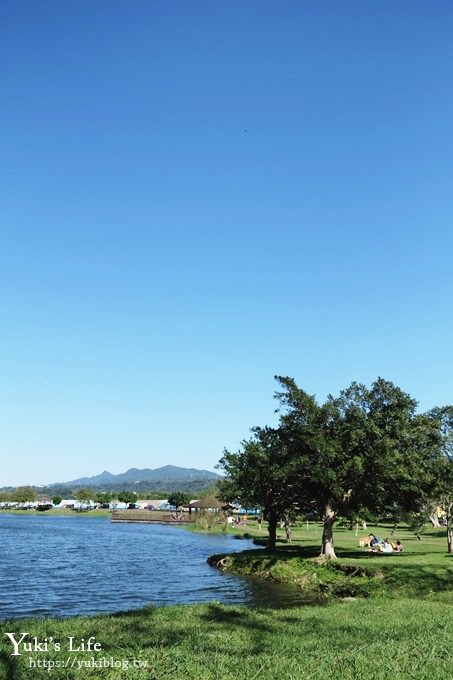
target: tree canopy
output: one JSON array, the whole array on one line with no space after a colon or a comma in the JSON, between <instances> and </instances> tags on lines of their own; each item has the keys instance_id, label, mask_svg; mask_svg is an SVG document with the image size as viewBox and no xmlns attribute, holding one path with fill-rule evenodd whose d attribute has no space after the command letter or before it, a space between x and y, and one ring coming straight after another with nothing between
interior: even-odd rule
<instances>
[{"instance_id":1,"label":"tree canopy","mask_svg":"<svg viewBox=\"0 0 453 680\"><path fill-rule=\"evenodd\" d=\"M137 497L135 493L131 491L125 490L124 490L118 493L118 499L119 501L128 505L136 503L135 502Z\"/></svg>"},{"instance_id":2,"label":"tree canopy","mask_svg":"<svg viewBox=\"0 0 453 680\"><path fill-rule=\"evenodd\" d=\"M277 523L278 519L296 503L296 489L291 483L291 467L295 478L297 463L295 459L290 460L288 452L280 438L281 433L278 429L266 428L254 428L254 437L243 442L242 449L236 453L225 451L218 465L226 472L227 477L219 483L219 494L222 500L229 502L239 501L243 507L260 507L268 522L269 540L269 548L275 548Z\"/></svg>"},{"instance_id":3,"label":"tree canopy","mask_svg":"<svg viewBox=\"0 0 453 680\"><path fill-rule=\"evenodd\" d=\"M177 491L172 493L168 498L168 503L176 508L174 509L177 510L181 507L187 505L190 501L190 496L185 493Z\"/></svg>"},{"instance_id":4,"label":"tree canopy","mask_svg":"<svg viewBox=\"0 0 453 680\"><path fill-rule=\"evenodd\" d=\"M335 398L330 395L324 404L318 404L315 398L299 388L292 378L275 376L281 390L274 395L279 403L279 423L277 428L253 428L251 437L236 454L225 451L219 465L227 475L222 487L222 495L227 501L235 498L241 502L261 506L269 523L269 547L274 547L276 518L293 507L304 513L315 511L324 521L321 555L334 559L333 523L340 516L356 516L365 511L380 512L393 505L408 511L417 509L421 498L432 490L436 483L438 466L443 459L441 449L443 441L437 417L416 412L417 402L391 382L379 378L369 387L354 382Z\"/></svg>"},{"instance_id":5,"label":"tree canopy","mask_svg":"<svg viewBox=\"0 0 453 680\"><path fill-rule=\"evenodd\" d=\"M441 436L441 456L437 466L436 482L426 495L428 502L435 506L439 506L446 512L447 528L447 536L448 552L453 554L453 406L447 406L442 408L436 407L429 412L429 416L435 421L440 430Z\"/></svg>"},{"instance_id":6,"label":"tree canopy","mask_svg":"<svg viewBox=\"0 0 453 680\"><path fill-rule=\"evenodd\" d=\"M74 493L74 497L81 503L88 502L94 497L94 491L87 487L81 487L77 489L76 489Z\"/></svg>"},{"instance_id":7,"label":"tree canopy","mask_svg":"<svg viewBox=\"0 0 453 680\"><path fill-rule=\"evenodd\" d=\"M20 486L13 492L12 496L12 500L21 503L26 503L35 501L37 497L36 491L30 486Z\"/></svg>"}]
</instances>

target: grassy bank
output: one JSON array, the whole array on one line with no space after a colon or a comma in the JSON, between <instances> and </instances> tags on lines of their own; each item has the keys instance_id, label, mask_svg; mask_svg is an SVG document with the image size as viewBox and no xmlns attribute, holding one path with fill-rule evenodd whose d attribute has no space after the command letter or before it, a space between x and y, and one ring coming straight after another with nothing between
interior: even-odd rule
<instances>
[{"instance_id":1,"label":"grassy bank","mask_svg":"<svg viewBox=\"0 0 453 680\"><path fill-rule=\"evenodd\" d=\"M453 604L453 556L446 554L446 531L441 529L434 529L428 532L419 540L405 528L400 528L396 534L403 543L404 551L400 554L372 554L357 546L360 536L355 536L355 532L339 527L335 533L337 561L325 564L318 564L319 547L321 538L321 527L313 525L299 527L293 530L293 541L290 546L284 542L279 543L275 554L262 550L252 550L226 556L222 555L213 556L212 563L225 570L242 575L258 577L288 583L318 594L320 600L349 596L394 598L402 596L416 597ZM381 536L386 536L392 531L390 527L382 525L368 529ZM248 535L265 535L252 524L247 527Z\"/></svg>"},{"instance_id":2,"label":"grassy bank","mask_svg":"<svg viewBox=\"0 0 453 680\"><path fill-rule=\"evenodd\" d=\"M199 680L259 678L285 680L392 679L445 680L451 673L453 635L451 609L447 604L405 599L392 602L361 600L322 607L309 607L280 610L253 610L242 607L230 607L212 603L206 605L163 607L114 616L57 620L11 622L2 625L2 632L27 632L31 636L60 643L61 651L25 652L19 657L10 656L13 645L2 635L0 680L17 680L49 677L84 680L90 678L143 680L158 679L184 680L190 677ZM94 635L100 648L96 653L70 652L68 638L73 637L76 645ZM46 668L35 666L39 661L48 663ZM79 663L93 666L95 661L99 667L79 667Z\"/></svg>"}]
</instances>

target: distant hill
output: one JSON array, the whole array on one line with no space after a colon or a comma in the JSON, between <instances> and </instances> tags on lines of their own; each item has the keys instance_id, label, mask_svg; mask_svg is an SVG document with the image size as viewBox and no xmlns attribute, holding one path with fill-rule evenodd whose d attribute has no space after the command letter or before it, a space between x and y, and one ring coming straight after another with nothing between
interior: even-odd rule
<instances>
[{"instance_id":1,"label":"distant hill","mask_svg":"<svg viewBox=\"0 0 453 680\"><path fill-rule=\"evenodd\" d=\"M95 476L80 478L66 482L55 483L47 485L47 489L67 487L72 489L83 486L108 490L151 487L155 488L178 489L183 487L190 488L205 488L221 478L218 474L206 470L190 469L168 465L155 469L144 469L130 468L126 472L115 475L107 471Z\"/></svg>"}]
</instances>

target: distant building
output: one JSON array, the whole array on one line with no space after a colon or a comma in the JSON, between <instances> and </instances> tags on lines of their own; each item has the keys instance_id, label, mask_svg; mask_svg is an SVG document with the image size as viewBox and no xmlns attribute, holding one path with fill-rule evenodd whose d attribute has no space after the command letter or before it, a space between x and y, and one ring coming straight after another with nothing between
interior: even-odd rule
<instances>
[{"instance_id":1,"label":"distant building","mask_svg":"<svg viewBox=\"0 0 453 680\"><path fill-rule=\"evenodd\" d=\"M156 510L159 509L161 504L167 502L162 499L140 499L135 502L135 506L140 509Z\"/></svg>"},{"instance_id":2,"label":"distant building","mask_svg":"<svg viewBox=\"0 0 453 680\"><path fill-rule=\"evenodd\" d=\"M46 495L42 495L38 497L36 508L38 511L41 510L48 510L53 507L52 499L48 496Z\"/></svg>"},{"instance_id":3,"label":"distant building","mask_svg":"<svg viewBox=\"0 0 453 680\"><path fill-rule=\"evenodd\" d=\"M49 496L45 495L42 495L38 497L37 504L39 506L45 505L49 505L51 506L53 505L52 500Z\"/></svg>"},{"instance_id":4,"label":"distant building","mask_svg":"<svg viewBox=\"0 0 453 680\"><path fill-rule=\"evenodd\" d=\"M74 507L77 502L75 499L63 499L56 507L61 509L65 509L66 508L70 509L74 508Z\"/></svg>"}]
</instances>

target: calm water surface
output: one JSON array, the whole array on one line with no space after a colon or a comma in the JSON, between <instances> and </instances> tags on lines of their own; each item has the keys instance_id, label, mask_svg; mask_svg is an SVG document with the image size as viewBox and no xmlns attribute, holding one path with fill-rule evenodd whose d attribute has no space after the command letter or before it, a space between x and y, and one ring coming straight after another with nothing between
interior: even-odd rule
<instances>
[{"instance_id":1,"label":"calm water surface","mask_svg":"<svg viewBox=\"0 0 453 680\"><path fill-rule=\"evenodd\" d=\"M108 518L79 516L69 517L50 517L37 514L19 515L1 513L0 518L0 619L30 616L67 616L126 610L148 605L183 604L216 600L224 603L260 606L287 606L302 603L301 595L291 588L225 574L207 564L207 557L214 553L239 551L254 547L250 541L235 539L231 536L194 534L180 527L144 524L111 523Z\"/></svg>"}]
</instances>

